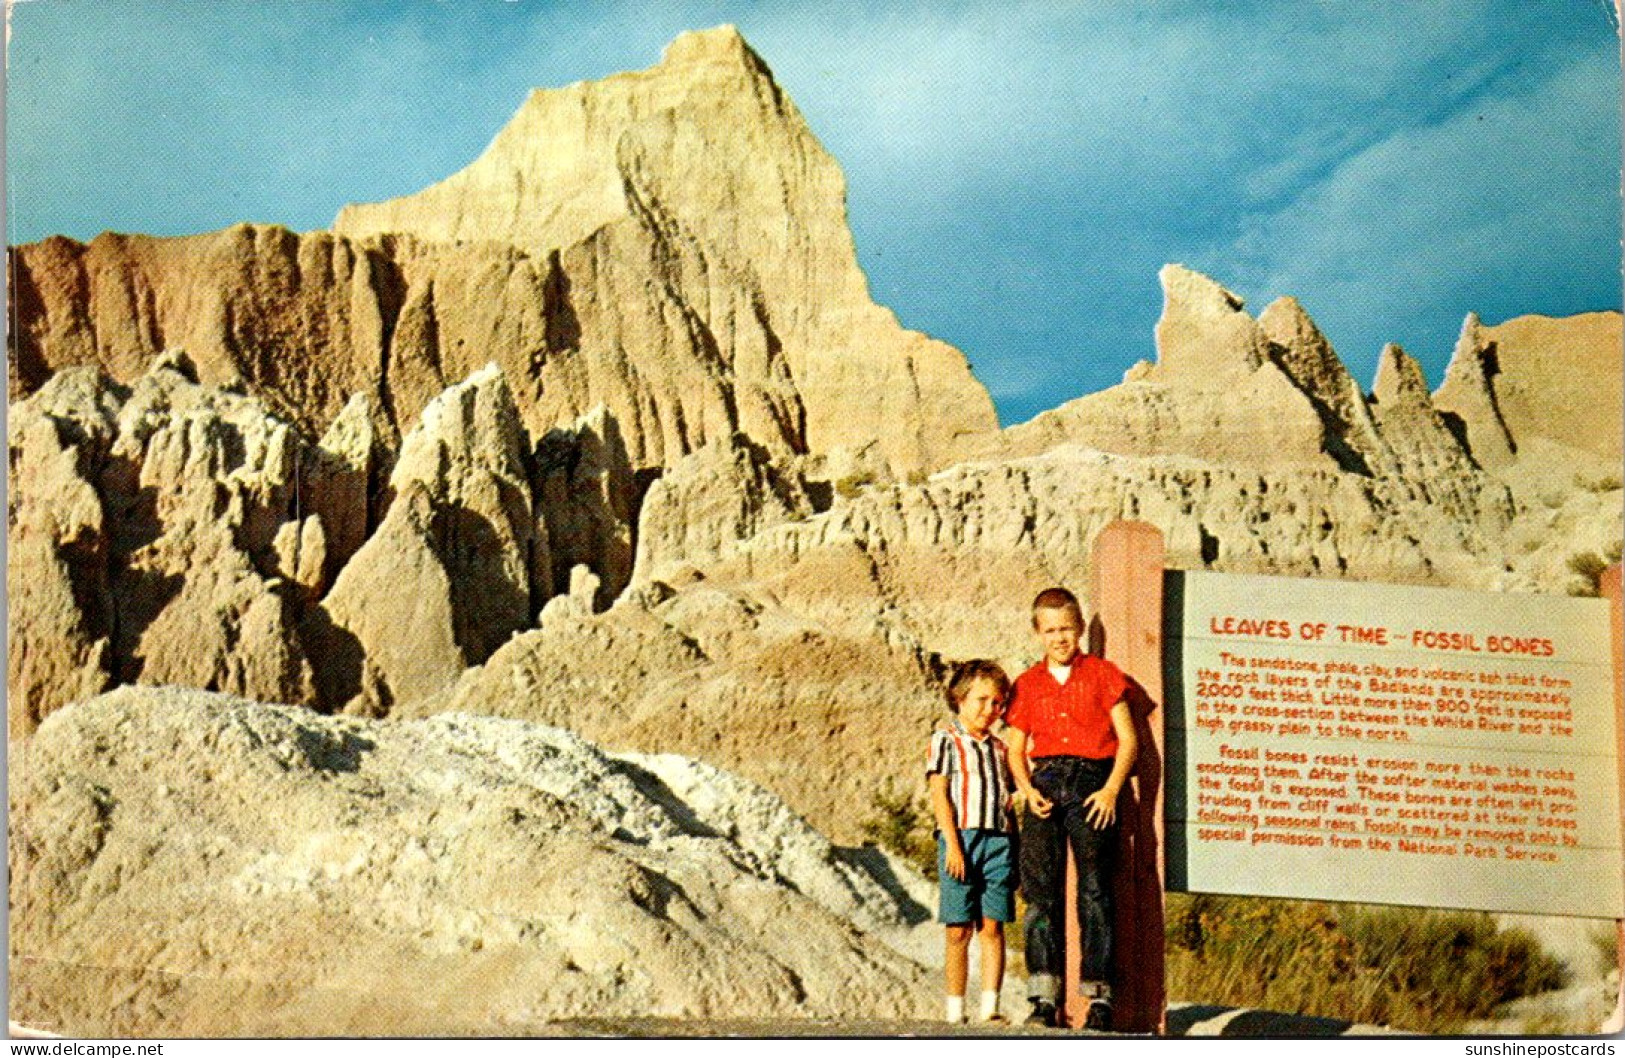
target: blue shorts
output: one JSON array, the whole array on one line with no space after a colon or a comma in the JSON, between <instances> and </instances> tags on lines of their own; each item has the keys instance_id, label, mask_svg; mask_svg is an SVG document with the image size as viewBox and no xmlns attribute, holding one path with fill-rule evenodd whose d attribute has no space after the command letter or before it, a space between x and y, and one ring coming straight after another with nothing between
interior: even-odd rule
<instances>
[{"instance_id":1,"label":"blue shorts","mask_svg":"<svg viewBox=\"0 0 1625 1058\"><path fill-rule=\"evenodd\" d=\"M947 924L977 924L983 919L1014 922L1014 864L1011 834L981 829L960 830L960 837L966 863L965 880L951 878L946 869L947 844L942 835L938 834L938 875L940 890L938 921Z\"/></svg>"}]
</instances>

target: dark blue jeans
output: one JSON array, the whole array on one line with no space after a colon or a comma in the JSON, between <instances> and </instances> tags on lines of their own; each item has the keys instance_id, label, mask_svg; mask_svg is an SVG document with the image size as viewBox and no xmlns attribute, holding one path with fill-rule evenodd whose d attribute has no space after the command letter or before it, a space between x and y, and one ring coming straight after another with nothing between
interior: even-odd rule
<instances>
[{"instance_id":1,"label":"dark blue jeans","mask_svg":"<svg viewBox=\"0 0 1625 1058\"><path fill-rule=\"evenodd\" d=\"M1111 873L1116 843L1116 824L1097 830L1088 824L1084 799L1104 786L1112 771L1114 760L1076 757L1047 757L1034 760L1033 784L1054 806L1044 819L1025 811L1020 837L1020 888L1026 902L1025 948L1029 997L1058 1003L1065 971L1065 913L1066 851L1070 846L1078 867L1077 908L1083 950L1081 980L1088 982L1106 982L1112 947Z\"/></svg>"}]
</instances>

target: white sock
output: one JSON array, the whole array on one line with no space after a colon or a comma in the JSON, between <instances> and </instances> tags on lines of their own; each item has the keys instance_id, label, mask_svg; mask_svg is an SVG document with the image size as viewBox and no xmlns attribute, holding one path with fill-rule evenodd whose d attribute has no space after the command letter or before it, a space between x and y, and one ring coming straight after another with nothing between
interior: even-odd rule
<instances>
[{"instance_id":1,"label":"white sock","mask_svg":"<svg viewBox=\"0 0 1625 1058\"><path fill-rule=\"evenodd\" d=\"M964 1004L964 996L949 995L946 999L946 1021L950 1023L961 1023L965 1021Z\"/></svg>"},{"instance_id":2,"label":"white sock","mask_svg":"<svg viewBox=\"0 0 1625 1058\"><path fill-rule=\"evenodd\" d=\"M992 990L983 990L981 994L981 1005L980 1016L982 1021L989 1020L998 1013L1000 992Z\"/></svg>"}]
</instances>

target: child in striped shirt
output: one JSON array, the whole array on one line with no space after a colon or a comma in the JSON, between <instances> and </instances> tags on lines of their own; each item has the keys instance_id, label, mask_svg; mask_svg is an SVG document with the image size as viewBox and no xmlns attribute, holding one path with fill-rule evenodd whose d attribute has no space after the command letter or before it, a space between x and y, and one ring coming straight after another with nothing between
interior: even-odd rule
<instances>
[{"instance_id":1,"label":"child in striped shirt","mask_svg":"<svg viewBox=\"0 0 1625 1058\"><path fill-rule=\"evenodd\" d=\"M948 706L957 715L947 728L933 732L927 776L937 833L940 897L938 918L946 927L947 1021L963 1023L970 937L975 933L980 939L982 984L981 1017L984 1022L1003 1023L998 1007L1005 955L1003 924L1014 920L1011 794L1014 788L1003 742L990 731L1008 696L1010 681L1002 669L992 661L977 659L958 666L947 687Z\"/></svg>"}]
</instances>

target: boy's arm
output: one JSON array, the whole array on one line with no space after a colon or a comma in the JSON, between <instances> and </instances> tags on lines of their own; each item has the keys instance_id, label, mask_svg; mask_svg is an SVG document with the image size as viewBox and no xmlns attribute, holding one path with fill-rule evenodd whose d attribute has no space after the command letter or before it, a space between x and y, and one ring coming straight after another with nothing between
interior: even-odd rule
<instances>
[{"instance_id":1,"label":"boy's arm","mask_svg":"<svg viewBox=\"0 0 1625 1058\"><path fill-rule=\"evenodd\" d=\"M1028 734L1019 728L1007 727L1005 736L1007 744L1008 760L1015 786L1022 793L1027 809L1039 818L1047 818L1054 805L1033 786L1027 752Z\"/></svg>"},{"instance_id":2,"label":"boy's arm","mask_svg":"<svg viewBox=\"0 0 1625 1058\"><path fill-rule=\"evenodd\" d=\"M949 875L958 880L965 880L965 864L961 840L949 795L947 775L934 773L927 776L934 819L945 843L945 865Z\"/></svg>"},{"instance_id":3,"label":"boy's arm","mask_svg":"<svg viewBox=\"0 0 1625 1058\"><path fill-rule=\"evenodd\" d=\"M1084 800L1086 819L1095 829L1103 829L1114 821L1116 814L1116 799L1131 770L1137 756L1137 738L1129 705L1126 700L1118 700L1109 714L1118 742L1112 770L1104 786Z\"/></svg>"}]
</instances>

